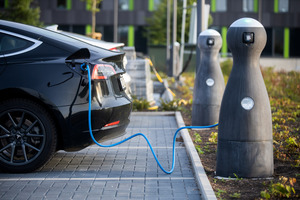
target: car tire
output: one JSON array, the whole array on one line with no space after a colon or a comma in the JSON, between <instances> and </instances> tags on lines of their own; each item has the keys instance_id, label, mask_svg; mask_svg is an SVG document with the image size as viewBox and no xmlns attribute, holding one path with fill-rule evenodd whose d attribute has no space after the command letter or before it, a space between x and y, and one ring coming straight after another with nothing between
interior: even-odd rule
<instances>
[{"instance_id":1,"label":"car tire","mask_svg":"<svg viewBox=\"0 0 300 200\"><path fill-rule=\"evenodd\" d=\"M6 172L19 173L31 172L43 166L53 155L56 150L57 140L57 136L55 124L53 120L45 108L33 101L27 99L15 98L16 99L11 99L0 102L0 169Z\"/></svg>"}]
</instances>

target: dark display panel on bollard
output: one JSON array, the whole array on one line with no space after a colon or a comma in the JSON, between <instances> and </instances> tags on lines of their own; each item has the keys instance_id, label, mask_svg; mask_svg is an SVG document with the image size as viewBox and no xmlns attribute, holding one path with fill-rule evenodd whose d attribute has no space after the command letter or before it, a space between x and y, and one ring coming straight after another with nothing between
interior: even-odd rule
<instances>
[{"instance_id":1,"label":"dark display panel on bollard","mask_svg":"<svg viewBox=\"0 0 300 200\"><path fill-rule=\"evenodd\" d=\"M263 26L256 20L249 18L243 18L236 21L229 27L227 35L227 42L233 56L233 67L223 97L220 112L218 139L216 175L224 177L234 177L234 173L239 177L251 178L254 177L267 177L272 176L274 170L273 159L272 119L269 99L259 65L259 60L261 53L265 46L267 38L266 32Z\"/></svg>"},{"instance_id":2,"label":"dark display panel on bollard","mask_svg":"<svg viewBox=\"0 0 300 200\"><path fill-rule=\"evenodd\" d=\"M193 97L192 116L192 126L200 126L211 125L217 123L219 119L219 112L222 98L225 86L224 81L223 75L221 70L219 62L218 57L219 52L222 45L222 39L220 35L216 30L209 29L200 33L198 40L198 45L200 49L200 65L196 69L196 74Z\"/></svg>"}]
</instances>

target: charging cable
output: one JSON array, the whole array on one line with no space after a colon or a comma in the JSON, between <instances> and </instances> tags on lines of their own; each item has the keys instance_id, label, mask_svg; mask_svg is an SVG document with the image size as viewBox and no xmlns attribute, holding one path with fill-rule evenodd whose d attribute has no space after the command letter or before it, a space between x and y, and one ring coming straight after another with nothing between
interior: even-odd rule
<instances>
[{"instance_id":1,"label":"charging cable","mask_svg":"<svg viewBox=\"0 0 300 200\"><path fill-rule=\"evenodd\" d=\"M88 64L87 63L83 63L80 68L84 71L88 71L88 80L89 90L89 98L88 117L89 129L90 135L92 139L95 143L96 144L101 147L113 147L121 144L133 138L138 136L142 136L146 141L148 144L155 159L161 170L167 174L171 174L174 170L175 164L175 147L176 137L180 130L185 129L197 129L210 128L218 126L218 124L211 125L207 126L187 126L179 128L176 131L173 138L173 147L172 154L173 152L172 159L172 167L170 171L165 170L162 166L158 160L158 159L149 140L148 139L145 135L141 133L137 133L119 142L109 145L103 145L97 142L93 135L92 131L91 118L91 103L92 101L91 96L92 98L91 91L91 84L90 69Z\"/></svg>"}]
</instances>

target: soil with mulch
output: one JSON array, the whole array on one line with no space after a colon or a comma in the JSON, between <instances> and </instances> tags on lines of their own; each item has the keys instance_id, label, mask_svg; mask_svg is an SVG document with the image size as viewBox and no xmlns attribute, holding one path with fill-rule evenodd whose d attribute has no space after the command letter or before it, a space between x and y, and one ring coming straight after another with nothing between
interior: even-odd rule
<instances>
[{"instance_id":1,"label":"soil with mulch","mask_svg":"<svg viewBox=\"0 0 300 200\"><path fill-rule=\"evenodd\" d=\"M191 130L189 132L193 140L195 139L195 134L199 134L202 141L194 144L199 146L203 152L200 156L202 164L203 165L209 180L216 195L217 199L241 199L245 200L262 199L261 192L264 191L268 191L268 193L271 193L270 186L274 183L280 182L280 177L292 178L296 178L296 183L294 183L294 187L296 194L288 199L300 199L300 179L299 174L300 172L299 167L292 167L292 162L283 162L276 159L274 161L274 175L268 179L262 179L256 180L237 177L233 180L224 179L220 179L216 178L215 174L216 166L216 157L217 145L208 141L212 132L218 132L217 128L206 130L199 130L195 131ZM190 113L181 112L183 118L186 126L191 126L191 117ZM272 194L270 199L287 199L282 197ZM294 177L297 175L298 173L298 177Z\"/></svg>"}]
</instances>

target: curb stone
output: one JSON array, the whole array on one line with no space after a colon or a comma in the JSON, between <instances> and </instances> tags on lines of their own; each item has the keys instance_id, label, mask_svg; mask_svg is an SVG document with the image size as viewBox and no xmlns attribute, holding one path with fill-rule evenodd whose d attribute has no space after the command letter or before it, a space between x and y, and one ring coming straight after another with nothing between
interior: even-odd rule
<instances>
[{"instance_id":1,"label":"curb stone","mask_svg":"<svg viewBox=\"0 0 300 200\"><path fill-rule=\"evenodd\" d=\"M207 176L205 171L198 154L196 150L192 140L187 129L183 129L180 131L184 142L187 153L189 155L193 170L196 182L200 191L201 197L201 199L206 200L217 200L217 199L210 183ZM178 128L187 126L184 123L181 113L178 111L170 111L166 112L133 112L132 115L145 115L156 116L154 115L161 116L167 116L165 115L174 116L175 114L176 123L177 121Z\"/></svg>"},{"instance_id":2,"label":"curb stone","mask_svg":"<svg viewBox=\"0 0 300 200\"><path fill-rule=\"evenodd\" d=\"M204 169L198 154L195 148L191 138L187 129L183 129L182 131L181 129L181 135L184 141L185 146L188 154L192 163L192 165L197 184L200 190L201 196L203 200L217 200L217 199L210 183ZM185 126L181 113L178 111L175 112L175 117L179 128Z\"/></svg>"}]
</instances>

